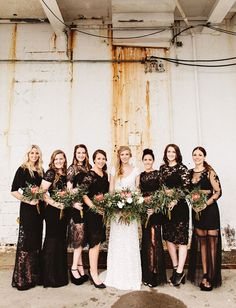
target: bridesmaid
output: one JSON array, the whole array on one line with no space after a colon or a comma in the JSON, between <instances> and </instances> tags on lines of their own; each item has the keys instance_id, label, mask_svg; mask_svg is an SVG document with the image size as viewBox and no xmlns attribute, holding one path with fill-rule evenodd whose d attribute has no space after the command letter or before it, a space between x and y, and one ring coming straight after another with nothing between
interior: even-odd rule
<instances>
[{"instance_id":1,"label":"bridesmaid","mask_svg":"<svg viewBox=\"0 0 236 308\"><path fill-rule=\"evenodd\" d=\"M208 199L206 203L206 208L200 212L198 221L195 217L195 212L193 212L193 228L194 226L190 251L188 278L191 282L199 284L200 289L203 291L211 291L215 287L220 286L222 281L221 276L221 245L220 222L220 216L217 201L221 196L222 193L219 178L214 170L206 161L206 150L202 147L197 147L193 150L192 155L195 166L190 172L191 178L191 188L199 187L202 190L208 193ZM197 268L197 264L202 263L202 268ZM199 252L200 250L200 260L198 260Z\"/></svg>"},{"instance_id":2,"label":"bridesmaid","mask_svg":"<svg viewBox=\"0 0 236 308\"><path fill-rule=\"evenodd\" d=\"M70 229L71 227L72 239L71 239L74 250L73 255L73 260L72 265L70 271L71 282L77 285L81 284L88 280L88 276L84 272L82 257L82 250L86 245L86 239L84 223L84 219L81 215L81 211L84 211L83 207L80 203L75 203L71 213L72 219ZM67 171L67 188L71 190L77 186L81 184L87 172L91 169L91 165L89 163L89 157L87 148L84 144L80 144L75 146L74 150L73 161L69 167Z\"/></svg>"},{"instance_id":3,"label":"bridesmaid","mask_svg":"<svg viewBox=\"0 0 236 308\"><path fill-rule=\"evenodd\" d=\"M100 244L105 240L105 227L103 223L103 216L90 210L87 210L85 221L87 238L89 246L89 263L90 267L89 274L90 279L94 286L101 289L107 287L100 280L98 274L98 261ZM84 201L88 208L88 209L92 208L93 206L92 200L94 196L100 194L104 194L108 192L109 188L108 176L106 172L107 167L106 163L107 159L106 153L102 150L99 149L94 152L93 157L94 166L87 174L84 178L82 184L88 192L84 197Z\"/></svg>"},{"instance_id":4,"label":"bridesmaid","mask_svg":"<svg viewBox=\"0 0 236 308\"><path fill-rule=\"evenodd\" d=\"M68 209L64 210L64 204L53 200L53 190L57 189L62 190L66 189L67 179L66 180L67 164L67 160L64 152L60 150L55 150L52 154L50 159L49 168L46 173L42 182L42 188L49 193L45 193L46 210L45 208L46 233L43 248L43 287L60 287L68 284L67 261L67 245L66 241L68 217ZM63 209L63 216L61 213Z\"/></svg>"},{"instance_id":5,"label":"bridesmaid","mask_svg":"<svg viewBox=\"0 0 236 308\"><path fill-rule=\"evenodd\" d=\"M18 190L27 187L27 183L33 185L40 186L43 175L42 156L40 148L36 145L31 145L26 154L26 158L24 162L17 170L12 184L11 193L15 198L21 201L20 206L19 235L18 239L14 270L12 280L12 286L17 288L19 290L27 290L41 283L40 260L40 255L42 243L43 211L43 202L39 202L38 206L39 212L37 209L37 201L34 200L30 201Z\"/></svg>"},{"instance_id":6,"label":"bridesmaid","mask_svg":"<svg viewBox=\"0 0 236 308\"><path fill-rule=\"evenodd\" d=\"M148 209L148 218L149 216L148 226L142 225L142 248L141 252L142 270L142 279L144 284L152 288L158 285L163 284L167 282L166 275L165 257L164 252L162 241L162 234L161 225L163 221L163 215L160 213L154 213L154 209ZM155 158L152 149L144 149L142 157L142 161L144 165L145 171L140 174L140 189L142 193L144 198L148 198L152 193L160 188L159 177L159 172L153 168Z\"/></svg>"},{"instance_id":7,"label":"bridesmaid","mask_svg":"<svg viewBox=\"0 0 236 308\"><path fill-rule=\"evenodd\" d=\"M187 250L189 226L189 212L188 205L185 199L181 199L176 204L172 203L170 210L171 210L171 218L170 220L166 218L163 224L163 237L166 242L168 251L170 255L173 267L173 273L169 280L170 283L175 286L179 286L181 283L185 283L185 278L184 267L187 255ZM173 143L166 146L163 159L165 163L160 168L160 181L161 185L165 185L170 191L174 188L178 188L183 190L189 188L190 181L189 172L186 166L182 164L182 156L179 147ZM178 247L178 255L177 252L177 245Z\"/></svg>"}]
</instances>

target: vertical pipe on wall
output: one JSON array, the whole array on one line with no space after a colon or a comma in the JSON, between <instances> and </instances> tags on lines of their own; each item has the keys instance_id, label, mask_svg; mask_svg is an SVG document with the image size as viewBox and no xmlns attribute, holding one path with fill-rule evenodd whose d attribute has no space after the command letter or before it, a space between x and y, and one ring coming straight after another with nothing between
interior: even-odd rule
<instances>
[{"instance_id":1,"label":"vertical pipe on wall","mask_svg":"<svg viewBox=\"0 0 236 308\"><path fill-rule=\"evenodd\" d=\"M198 69L195 65L194 68L194 74L195 92L195 104L196 112L197 136L197 140L198 144L202 145L202 136L201 125L201 121L200 110L201 112L200 105L199 88L198 73ZM195 61L197 57L196 54L196 45L195 36L192 32L191 34L192 40L193 58Z\"/></svg>"}]
</instances>

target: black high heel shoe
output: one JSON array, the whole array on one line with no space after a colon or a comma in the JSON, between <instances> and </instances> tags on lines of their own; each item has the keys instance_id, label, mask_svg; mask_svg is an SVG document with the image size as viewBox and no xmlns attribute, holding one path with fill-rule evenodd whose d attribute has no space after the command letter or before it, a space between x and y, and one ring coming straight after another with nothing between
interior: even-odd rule
<instances>
[{"instance_id":1,"label":"black high heel shoe","mask_svg":"<svg viewBox=\"0 0 236 308\"><path fill-rule=\"evenodd\" d=\"M70 269L69 274L70 272L70 277L71 283L75 284L76 285L80 285L84 283L85 281L81 278L83 277L75 278L72 272L75 271L79 272L76 270L78 269Z\"/></svg>"},{"instance_id":2,"label":"black high heel shoe","mask_svg":"<svg viewBox=\"0 0 236 308\"><path fill-rule=\"evenodd\" d=\"M91 283L92 284L97 288L101 289L106 288L106 285L104 283L98 284L95 283L90 272L90 271L89 269L88 274L89 278Z\"/></svg>"},{"instance_id":3,"label":"black high heel shoe","mask_svg":"<svg viewBox=\"0 0 236 308\"><path fill-rule=\"evenodd\" d=\"M175 266L174 268L173 266L172 274L170 278L169 277L168 282L173 284L173 281L177 270L177 266Z\"/></svg>"},{"instance_id":4,"label":"black high heel shoe","mask_svg":"<svg viewBox=\"0 0 236 308\"><path fill-rule=\"evenodd\" d=\"M176 271L175 275L172 281L173 286L178 286L182 283L183 284L185 284L185 275L184 271L181 273L179 273Z\"/></svg>"},{"instance_id":5,"label":"black high heel shoe","mask_svg":"<svg viewBox=\"0 0 236 308\"><path fill-rule=\"evenodd\" d=\"M77 265L77 268L78 272L83 280L84 282L88 281L89 277L87 274L82 275L80 272L78 267L80 266L84 266L82 265Z\"/></svg>"},{"instance_id":6,"label":"black high heel shoe","mask_svg":"<svg viewBox=\"0 0 236 308\"><path fill-rule=\"evenodd\" d=\"M208 275L206 274L204 274L202 280L204 280L205 278L206 282L207 282L211 285L207 286L202 282L201 282L199 286L201 291L212 291L213 287L212 286L209 282Z\"/></svg>"}]
</instances>

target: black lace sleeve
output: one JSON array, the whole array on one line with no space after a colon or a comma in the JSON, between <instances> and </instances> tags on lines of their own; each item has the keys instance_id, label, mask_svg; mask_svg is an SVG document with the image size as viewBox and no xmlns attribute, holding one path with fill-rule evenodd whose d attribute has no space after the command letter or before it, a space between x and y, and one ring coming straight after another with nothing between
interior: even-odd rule
<instances>
[{"instance_id":1,"label":"black lace sleeve","mask_svg":"<svg viewBox=\"0 0 236 308\"><path fill-rule=\"evenodd\" d=\"M189 189L190 187L190 172L186 166L182 164L180 164L179 169L180 174L182 183L182 187L185 189Z\"/></svg>"},{"instance_id":2,"label":"black lace sleeve","mask_svg":"<svg viewBox=\"0 0 236 308\"><path fill-rule=\"evenodd\" d=\"M24 171L22 167L19 167L16 172L14 177L11 189L12 193L14 191L18 191L18 189L25 186Z\"/></svg>"},{"instance_id":3,"label":"black lace sleeve","mask_svg":"<svg viewBox=\"0 0 236 308\"><path fill-rule=\"evenodd\" d=\"M164 171L165 165L161 165L159 171L159 182L160 186L161 186L165 184L164 177Z\"/></svg>"},{"instance_id":4,"label":"black lace sleeve","mask_svg":"<svg viewBox=\"0 0 236 308\"><path fill-rule=\"evenodd\" d=\"M87 173L84 178L81 184L85 189L85 191L89 191L90 189L89 190L90 186L94 183L95 179L94 175L93 177L93 172L91 171Z\"/></svg>"},{"instance_id":5,"label":"black lace sleeve","mask_svg":"<svg viewBox=\"0 0 236 308\"><path fill-rule=\"evenodd\" d=\"M71 167L70 165L67 171L67 181L71 183L73 183L73 179L75 175L75 168L73 166L72 164Z\"/></svg>"},{"instance_id":6,"label":"black lace sleeve","mask_svg":"<svg viewBox=\"0 0 236 308\"><path fill-rule=\"evenodd\" d=\"M213 189L213 194L211 198L212 198L214 202L215 201L219 199L222 195L222 190L219 178L217 174L216 174L214 170L211 170L209 174L209 179Z\"/></svg>"},{"instance_id":7,"label":"black lace sleeve","mask_svg":"<svg viewBox=\"0 0 236 308\"><path fill-rule=\"evenodd\" d=\"M44 176L44 180L49 182L52 183L53 183L55 179L55 175L56 175L54 170L50 169L48 170L47 171Z\"/></svg>"}]
</instances>

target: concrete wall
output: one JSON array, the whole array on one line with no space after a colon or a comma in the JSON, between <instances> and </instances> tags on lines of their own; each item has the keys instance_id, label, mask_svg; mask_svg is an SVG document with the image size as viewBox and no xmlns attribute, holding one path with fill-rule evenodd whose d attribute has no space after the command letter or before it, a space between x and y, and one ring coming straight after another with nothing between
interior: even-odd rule
<instances>
[{"instance_id":1,"label":"concrete wall","mask_svg":"<svg viewBox=\"0 0 236 308\"><path fill-rule=\"evenodd\" d=\"M226 68L197 68L172 64L164 61L165 72L145 73L144 64L138 63L112 63L104 60L118 59L129 60L153 55L192 60L194 56L203 59L232 57L235 53L236 45L234 38L224 35L199 34L193 38L189 35L181 37L183 47L172 47L168 50L160 48L132 48L112 46L110 40L74 33L66 38L57 38L48 24L38 25L34 24L0 25L0 40L5 43L0 46L0 170L0 243L16 243L18 228L16 221L20 204L9 195L11 184L16 169L22 162L27 146L35 142L42 148L45 169L47 169L50 156L53 150L60 148L66 152L69 164L71 162L74 144L85 143L88 147L91 156L95 149L101 148L107 151L110 165L114 156L114 149L121 144L127 143L131 146L136 164L140 165L140 156L143 148L148 146L153 148L157 157L156 162L157 168L161 162L165 145L170 142L174 142L180 146L186 166L192 167L191 150L200 144L207 148L209 162L216 169L222 183L223 195L219 202L221 214L224 250L236 248L235 237L236 219L234 213L234 201L236 197L234 186L234 153L236 149L234 134L236 127L234 119L236 115L235 92L236 71L234 66ZM96 30L99 35L107 35L107 30ZM81 62L77 60L95 60Z\"/></svg>"}]
</instances>

